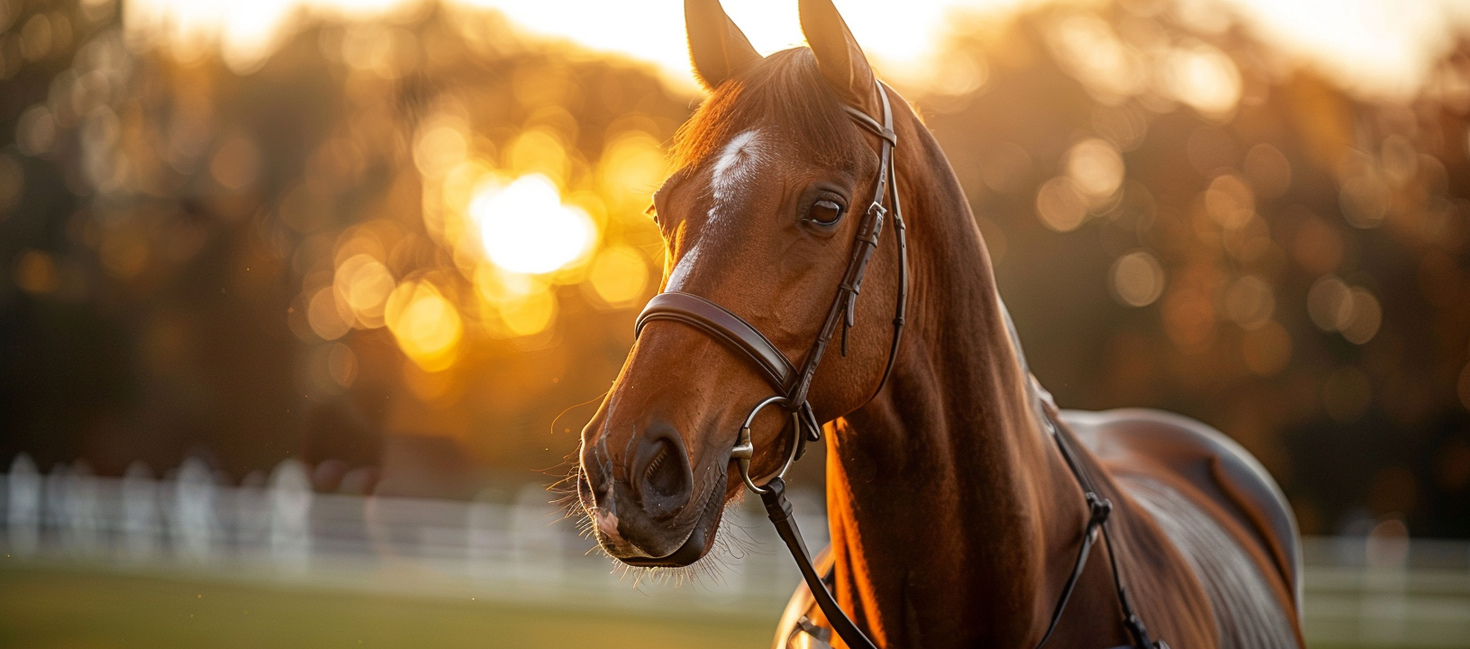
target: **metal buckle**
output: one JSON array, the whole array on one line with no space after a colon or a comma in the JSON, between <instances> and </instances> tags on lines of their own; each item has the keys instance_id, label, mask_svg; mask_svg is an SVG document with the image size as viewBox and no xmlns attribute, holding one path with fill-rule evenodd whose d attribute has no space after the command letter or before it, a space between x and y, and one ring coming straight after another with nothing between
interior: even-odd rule
<instances>
[{"instance_id":1,"label":"metal buckle","mask_svg":"<svg viewBox=\"0 0 1470 649\"><path fill-rule=\"evenodd\" d=\"M856 238L861 241L865 241L877 247L881 235L888 209L883 206L880 198L871 204L865 215L863 226L857 234Z\"/></svg>"},{"instance_id":2,"label":"metal buckle","mask_svg":"<svg viewBox=\"0 0 1470 649\"><path fill-rule=\"evenodd\" d=\"M739 431L737 441L731 452L731 458L737 461L741 478L752 492L762 494L767 492L764 484L775 478L784 478L785 474L796 458L797 452L800 447L801 427L800 408L789 408L789 399L781 395L775 395L760 402L752 409L745 419ZM750 474L750 466L753 459L754 449L750 429L756 416L765 408L778 402L790 410L794 434L789 455L778 472L764 481L763 485L756 485Z\"/></svg>"}]
</instances>

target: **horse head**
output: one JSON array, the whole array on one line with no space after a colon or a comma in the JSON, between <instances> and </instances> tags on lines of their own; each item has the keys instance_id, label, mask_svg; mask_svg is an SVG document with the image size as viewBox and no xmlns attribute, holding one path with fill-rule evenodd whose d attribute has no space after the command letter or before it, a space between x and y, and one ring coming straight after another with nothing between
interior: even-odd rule
<instances>
[{"instance_id":1,"label":"horse head","mask_svg":"<svg viewBox=\"0 0 1470 649\"><path fill-rule=\"evenodd\" d=\"M888 103L857 43L830 0L801 0L801 24L810 46L761 57L715 0L686 0L687 31L695 73L710 95L680 132L673 150L677 169L654 195L654 214L668 248L662 290L696 296L717 305L750 325L797 368L810 358L834 305L833 294L847 277L865 216L883 190L883 140L846 117L847 106L881 123ZM744 419L753 413L749 434L754 448L749 475L768 476L779 471L798 443L790 415L797 403L751 413L774 389L757 365L686 322L647 320L615 383L582 434L576 495L603 550L634 566L686 566L705 556L713 545L726 503L740 494L743 482L731 455ZM830 421L864 405L881 384L893 349L893 314L901 280L898 248L890 236L872 256L841 342L842 352L827 354L804 394L816 421Z\"/></svg>"}]
</instances>

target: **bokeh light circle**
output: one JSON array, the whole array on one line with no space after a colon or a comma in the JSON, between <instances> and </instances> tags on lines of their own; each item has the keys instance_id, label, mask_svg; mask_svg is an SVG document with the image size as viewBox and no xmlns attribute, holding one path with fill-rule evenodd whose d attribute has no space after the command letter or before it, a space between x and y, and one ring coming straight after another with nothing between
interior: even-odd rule
<instances>
[{"instance_id":1,"label":"bokeh light circle","mask_svg":"<svg viewBox=\"0 0 1470 649\"><path fill-rule=\"evenodd\" d=\"M623 307L635 305L642 300L650 278L648 267L642 255L634 248L627 246L616 246L600 252L592 264L588 280L594 294L600 302L612 307Z\"/></svg>"},{"instance_id":2,"label":"bokeh light circle","mask_svg":"<svg viewBox=\"0 0 1470 649\"><path fill-rule=\"evenodd\" d=\"M447 369L456 358L457 346L463 334L462 320L455 306L430 282L410 282L401 283L389 296L385 309L385 319L401 350L415 363L426 371L435 372Z\"/></svg>"},{"instance_id":3,"label":"bokeh light circle","mask_svg":"<svg viewBox=\"0 0 1470 649\"><path fill-rule=\"evenodd\" d=\"M1163 292L1165 279L1164 272L1158 260L1149 251L1137 250L1124 255L1114 262L1110 273L1111 285L1115 297L1125 306L1140 307L1149 305L1158 299Z\"/></svg>"}]
</instances>

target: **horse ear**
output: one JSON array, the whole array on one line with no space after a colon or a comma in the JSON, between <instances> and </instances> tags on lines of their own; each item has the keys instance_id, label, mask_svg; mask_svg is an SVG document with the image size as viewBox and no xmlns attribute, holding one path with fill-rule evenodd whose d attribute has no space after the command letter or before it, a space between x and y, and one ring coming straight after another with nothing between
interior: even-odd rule
<instances>
[{"instance_id":1,"label":"horse ear","mask_svg":"<svg viewBox=\"0 0 1470 649\"><path fill-rule=\"evenodd\" d=\"M838 94L852 105L872 113L876 108L874 90L875 85L873 73L863 52L831 0L799 0L799 10L801 27L823 75Z\"/></svg>"},{"instance_id":2,"label":"horse ear","mask_svg":"<svg viewBox=\"0 0 1470 649\"><path fill-rule=\"evenodd\" d=\"M763 58L752 46L741 30L729 19L718 0L685 0L686 28L693 67L696 76L707 90L713 90L724 81L745 71Z\"/></svg>"}]
</instances>

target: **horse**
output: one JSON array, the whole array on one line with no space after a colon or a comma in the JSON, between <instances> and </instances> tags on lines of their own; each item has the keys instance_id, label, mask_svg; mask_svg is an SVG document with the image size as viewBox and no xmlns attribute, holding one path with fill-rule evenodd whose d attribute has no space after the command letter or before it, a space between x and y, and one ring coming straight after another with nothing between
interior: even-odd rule
<instances>
[{"instance_id":1,"label":"horse","mask_svg":"<svg viewBox=\"0 0 1470 649\"><path fill-rule=\"evenodd\" d=\"M774 647L1168 647L1242 649L1301 647L1299 539L1291 511L1275 482L1243 448L1203 423L1170 413L1138 409L1091 412L1061 410L1028 369L974 217L947 158L914 109L879 80L831 0L800 0L800 23L809 45L761 56L715 0L685 0L686 28L695 76L710 94L679 132L672 148L675 170L653 196L652 212L669 253L660 291L638 319L638 336L614 384L582 432L572 503L606 554L633 567L688 567L711 552L726 507L748 489L759 494L805 576L776 629ZM792 523L781 476L808 442L825 443L830 546L814 568Z\"/></svg>"}]
</instances>

